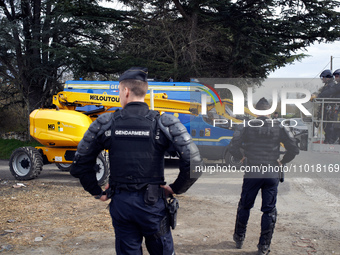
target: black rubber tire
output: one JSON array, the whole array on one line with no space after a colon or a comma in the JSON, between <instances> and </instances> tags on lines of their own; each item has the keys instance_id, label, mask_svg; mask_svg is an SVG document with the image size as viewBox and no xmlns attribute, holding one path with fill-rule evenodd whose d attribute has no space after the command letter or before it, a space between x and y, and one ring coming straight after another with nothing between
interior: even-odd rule
<instances>
[{"instance_id":1,"label":"black rubber tire","mask_svg":"<svg viewBox=\"0 0 340 255\"><path fill-rule=\"evenodd\" d=\"M231 165L229 166L234 166L238 169L239 168L243 165L243 161L242 163L238 161L236 161L232 155L231 155L229 151L230 150L226 151L224 158L225 162L226 167L227 166Z\"/></svg>"},{"instance_id":2,"label":"black rubber tire","mask_svg":"<svg viewBox=\"0 0 340 255\"><path fill-rule=\"evenodd\" d=\"M72 164L62 163L55 163L59 170L66 172L69 172L71 170L72 166Z\"/></svg>"},{"instance_id":3,"label":"black rubber tire","mask_svg":"<svg viewBox=\"0 0 340 255\"><path fill-rule=\"evenodd\" d=\"M98 156L96 160L95 170L96 172L96 176L98 183L100 186L104 186L108 181L109 175L109 162L108 157L105 152L101 152Z\"/></svg>"},{"instance_id":4,"label":"black rubber tire","mask_svg":"<svg viewBox=\"0 0 340 255\"><path fill-rule=\"evenodd\" d=\"M41 173L43 165L43 160L42 156L36 148L32 147L21 147L12 152L9 163L10 170L13 176L18 180L28 180L36 178Z\"/></svg>"}]
</instances>

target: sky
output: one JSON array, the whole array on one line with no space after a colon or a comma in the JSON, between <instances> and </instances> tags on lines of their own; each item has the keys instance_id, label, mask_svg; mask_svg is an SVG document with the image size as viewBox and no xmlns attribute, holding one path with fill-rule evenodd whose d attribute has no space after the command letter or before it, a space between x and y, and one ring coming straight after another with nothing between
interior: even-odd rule
<instances>
[{"instance_id":1,"label":"sky","mask_svg":"<svg viewBox=\"0 0 340 255\"><path fill-rule=\"evenodd\" d=\"M311 56L303 58L300 62L298 61L294 62L294 64L288 65L285 67L279 69L269 75L269 78L318 78L321 72L326 69L330 69L331 56L333 56L333 71L340 68L340 40L333 43L327 43L315 44L306 48L306 51L300 51L297 53L303 53Z\"/></svg>"}]
</instances>

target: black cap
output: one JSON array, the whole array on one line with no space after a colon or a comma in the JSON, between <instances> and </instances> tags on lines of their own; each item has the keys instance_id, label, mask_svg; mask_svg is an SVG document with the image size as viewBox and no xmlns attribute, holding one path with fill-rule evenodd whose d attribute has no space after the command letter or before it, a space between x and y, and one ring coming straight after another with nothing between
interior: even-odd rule
<instances>
[{"instance_id":1,"label":"black cap","mask_svg":"<svg viewBox=\"0 0 340 255\"><path fill-rule=\"evenodd\" d=\"M119 82L123 81L124 80L131 79L136 80L140 80L146 82L147 82L148 69L144 67L131 67L131 68L125 71L119 78Z\"/></svg>"},{"instance_id":2,"label":"black cap","mask_svg":"<svg viewBox=\"0 0 340 255\"><path fill-rule=\"evenodd\" d=\"M268 101L263 97L257 102L255 109L256 108L258 110L266 110L270 109L270 105Z\"/></svg>"}]
</instances>

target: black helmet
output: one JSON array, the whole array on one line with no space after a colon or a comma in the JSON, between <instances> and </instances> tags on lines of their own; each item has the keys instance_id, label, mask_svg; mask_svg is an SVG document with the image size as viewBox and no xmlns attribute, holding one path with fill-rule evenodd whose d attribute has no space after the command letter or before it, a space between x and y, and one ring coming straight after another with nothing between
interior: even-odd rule
<instances>
[{"instance_id":1,"label":"black helmet","mask_svg":"<svg viewBox=\"0 0 340 255\"><path fill-rule=\"evenodd\" d=\"M335 74L340 75L340 69L338 69L333 72L333 76L337 75Z\"/></svg>"},{"instance_id":2,"label":"black helmet","mask_svg":"<svg viewBox=\"0 0 340 255\"><path fill-rule=\"evenodd\" d=\"M332 74L331 70L327 69L325 70L320 74L320 78L333 78L333 74Z\"/></svg>"},{"instance_id":3,"label":"black helmet","mask_svg":"<svg viewBox=\"0 0 340 255\"><path fill-rule=\"evenodd\" d=\"M257 102L256 107L256 109L259 110L266 110L270 109L270 105L268 101L263 97Z\"/></svg>"}]
</instances>

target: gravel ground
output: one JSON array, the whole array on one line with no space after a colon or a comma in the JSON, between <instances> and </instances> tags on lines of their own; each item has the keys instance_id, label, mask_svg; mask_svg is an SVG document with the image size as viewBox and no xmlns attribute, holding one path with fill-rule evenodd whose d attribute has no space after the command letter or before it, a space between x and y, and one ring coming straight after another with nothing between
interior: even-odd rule
<instances>
[{"instance_id":1,"label":"gravel ground","mask_svg":"<svg viewBox=\"0 0 340 255\"><path fill-rule=\"evenodd\" d=\"M109 213L107 209L108 202L102 202L95 200L81 188L77 180L71 177L68 173L59 171L53 164L45 167L40 177L30 181L17 181L9 174L8 161L0 161L0 254L80 254L84 255L103 254L115 254L114 243L114 234ZM260 194L251 212L246 239L243 250L236 249L232 238L237 206L240 194L243 175L239 174L233 178L223 175L212 177L203 176L186 194L178 196L180 203L177 228L173 232L176 254L224 254L255 255L260 229ZM319 255L330 254L340 254L340 221L339 216L340 208L338 179L300 178L286 178L285 182L279 186L278 204L278 219L272 243L272 254L284 255L315 254ZM172 161L166 165L166 176L168 181L175 179L178 171ZM308 153L302 157L311 158Z\"/></svg>"}]
</instances>

